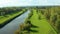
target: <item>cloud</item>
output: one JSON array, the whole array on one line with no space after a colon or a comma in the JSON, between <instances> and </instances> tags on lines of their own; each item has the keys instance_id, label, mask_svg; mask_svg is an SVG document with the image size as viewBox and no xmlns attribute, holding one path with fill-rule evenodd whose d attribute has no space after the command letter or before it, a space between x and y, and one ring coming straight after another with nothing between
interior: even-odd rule
<instances>
[{"instance_id":1,"label":"cloud","mask_svg":"<svg viewBox=\"0 0 60 34\"><path fill-rule=\"evenodd\" d=\"M43 6L48 5L60 5L60 0L0 0L0 7L4 7L13 6L36 6L34 5L38 6L42 6L45 5Z\"/></svg>"},{"instance_id":2,"label":"cloud","mask_svg":"<svg viewBox=\"0 0 60 34\"><path fill-rule=\"evenodd\" d=\"M60 5L60 0L48 0L48 3L54 5Z\"/></svg>"},{"instance_id":3,"label":"cloud","mask_svg":"<svg viewBox=\"0 0 60 34\"><path fill-rule=\"evenodd\" d=\"M0 7L11 6L27 6L32 5L30 4L34 1L30 0L0 0Z\"/></svg>"}]
</instances>

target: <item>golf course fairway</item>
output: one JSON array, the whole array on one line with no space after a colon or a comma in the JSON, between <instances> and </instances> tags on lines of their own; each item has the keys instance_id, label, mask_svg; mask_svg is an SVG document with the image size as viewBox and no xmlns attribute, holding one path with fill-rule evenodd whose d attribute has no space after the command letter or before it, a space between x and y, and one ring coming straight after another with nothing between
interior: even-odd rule
<instances>
[{"instance_id":1,"label":"golf course fairway","mask_svg":"<svg viewBox=\"0 0 60 34\"><path fill-rule=\"evenodd\" d=\"M30 19L31 23L39 28L31 28L32 30L36 30L38 32L32 32L29 34L57 34L57 33L49 23L45 17L46 16L44 16L40 13L38 12L37 14L37 12L34 8L33 10L33 14L31 18ZM38 18L39 16L40 14L40 19Z\"/></svg>"}]
</instances>

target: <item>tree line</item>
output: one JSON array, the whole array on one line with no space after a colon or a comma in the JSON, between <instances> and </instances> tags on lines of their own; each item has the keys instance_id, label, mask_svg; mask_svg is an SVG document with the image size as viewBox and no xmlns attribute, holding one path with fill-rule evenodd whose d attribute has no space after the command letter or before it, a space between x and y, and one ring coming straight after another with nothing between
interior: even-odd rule
<instances>
[{"instance_id":1,"label":"tree line","mask_svg":"<svg viewBox=\"0 0 60 34\"><path fill-rule=\"evenodd\" d=\"M46 18L50 23L51 24L54 29L55 27L55 29L58 33L59 34L60 32L60 7L58 6L53 6L49 7L46 7L42 8L44 7L36 9L41 12Z\"/></svg>"},{"instance_id":2,"label":"tree line","mask_svg":"<svg viewBox=\"0 0 60 34\"><path fill-rule=\"evenodd\" d=\"M4 16L8 14L12 14L17 12L22 11L23 8L17 7L7 7L9 8L5 7L7 8L0 8L0 16Z\"/></svg>"}]
</instances>

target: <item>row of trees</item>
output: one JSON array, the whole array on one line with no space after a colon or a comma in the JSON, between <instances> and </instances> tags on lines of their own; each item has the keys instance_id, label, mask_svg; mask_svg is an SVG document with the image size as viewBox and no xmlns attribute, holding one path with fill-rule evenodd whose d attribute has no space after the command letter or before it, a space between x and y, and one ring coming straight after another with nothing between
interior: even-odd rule
<instances>
[{"instance_id":1,"label":"row of trees","mask_svg":"<svg viewBox=\"0 0 60 34\"><path fill-rule=\"evenodd\" d=\"M46 18L57 31L59 34L60 32L60 7L55 7L57 6L53 7L52 6L50 7L45 7L45 9L39 9L42 14L45 15Z\"/></svg>"},{"instance_id":2,"label":"row of trees","mask_svg":"<svg viewBox=\"0 0 60 34\"><path fill-rule=\"evenodd\" d=\"M8 14L12 14L22 10L22 8L18 7L12 7L6 8L8 7L4 8L0 8L0 16L4 16Z\"/></svg>"}]
</instances>

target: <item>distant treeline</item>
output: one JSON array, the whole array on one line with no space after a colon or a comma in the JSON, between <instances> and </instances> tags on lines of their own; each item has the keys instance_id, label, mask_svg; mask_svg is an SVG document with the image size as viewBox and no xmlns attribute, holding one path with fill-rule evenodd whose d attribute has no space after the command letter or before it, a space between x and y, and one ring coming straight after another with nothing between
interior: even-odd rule
<instances>
[{"instance_id":1,"label":"distant treeline","mask_svg":"<svg viewBox=\"0 0 60 34\"><path fill-rule=\"evenodd\" d=\"M12 14L23 10L23 7L8 7L4 8L0 8L0 16L4 16L8 14Z\"/></svg>"}]
</instances>

